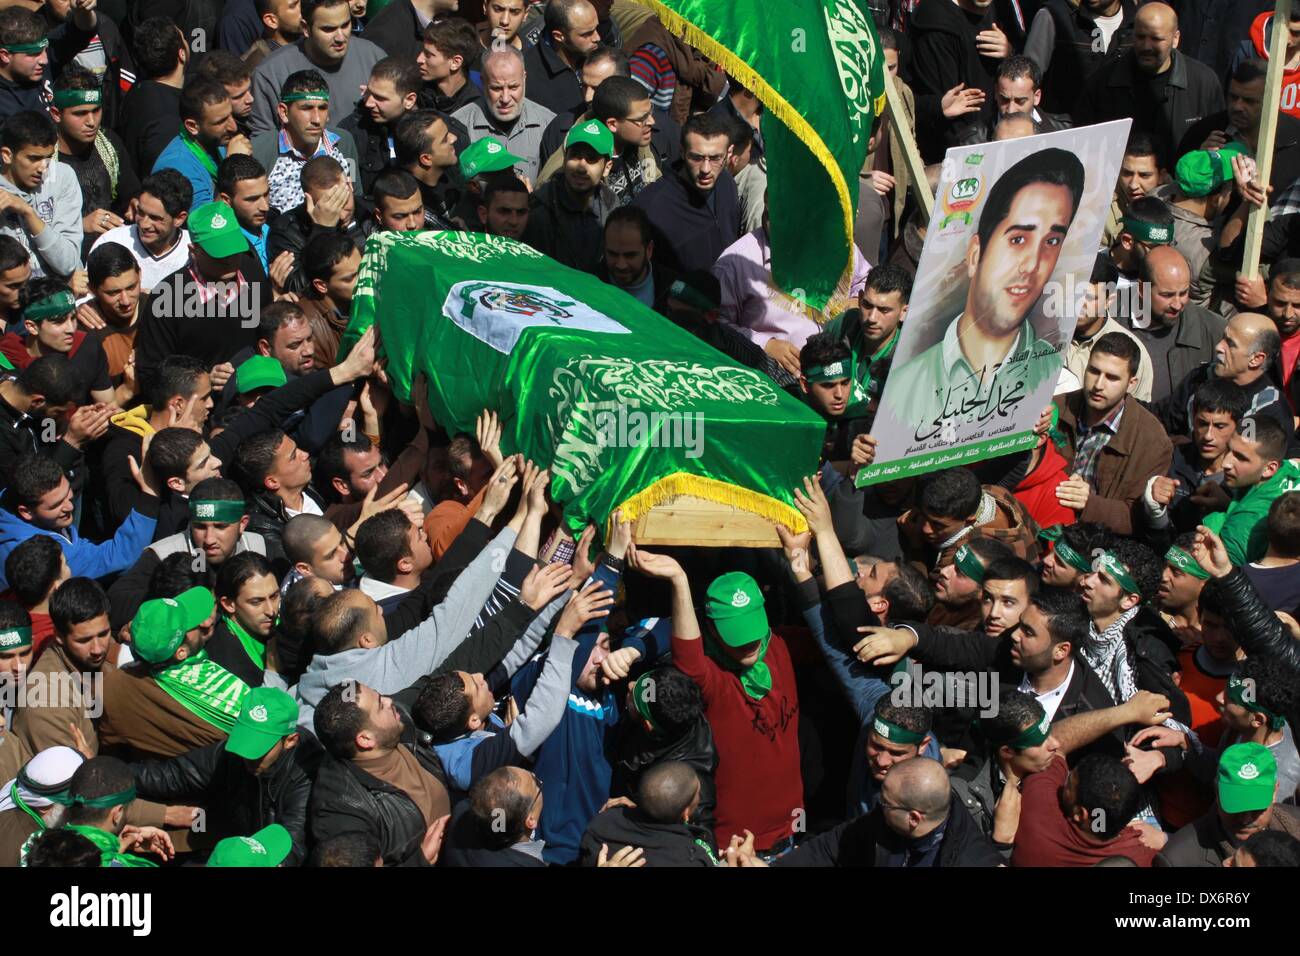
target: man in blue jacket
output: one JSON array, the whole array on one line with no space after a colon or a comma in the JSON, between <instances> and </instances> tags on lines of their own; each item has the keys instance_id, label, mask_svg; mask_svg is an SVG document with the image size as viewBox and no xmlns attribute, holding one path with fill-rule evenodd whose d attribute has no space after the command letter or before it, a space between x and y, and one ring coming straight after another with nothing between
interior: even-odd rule
<instances>
[{"instance_id":1,"label":"man in blue jacket","mask_svg":"<svg viewBox=\"0 0 1300 956\"><path fill-rule=\"evenodd\" d=\"M127 569L152 541L157 519L158 492L146 482L136 467L132 469L134 478L145 495L141 497L136 510L132 510L113 538L100 544L82 539L74 525L75 505L72 490L61 466L51 459L36 453L22 457L14 470L14 477L0 501L0 569L9 554L22 542L37 534L51 535L61 544L72 575L97 578ZM0 589L9 584L0 570Z\"/></svg>"}]
</instances>

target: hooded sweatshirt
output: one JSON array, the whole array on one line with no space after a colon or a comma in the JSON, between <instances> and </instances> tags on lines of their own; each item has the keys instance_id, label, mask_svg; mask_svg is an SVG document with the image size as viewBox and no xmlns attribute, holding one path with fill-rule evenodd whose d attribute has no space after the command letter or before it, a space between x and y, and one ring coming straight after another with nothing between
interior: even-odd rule
<instances>
[{"instance_id":1,"label":"hooded sweatshirt","mask_svg":"<svg viewBox=\"0 0 1300 956\"><path fill-rule=\"evenodd\" d=\"M333 685L347 679L355 679L381 694L392 694L409 686L422 676L432 673L468 636L476 618L492 592L500 575L496 569L503 567L516 538L515 530L506 527L458 576L443 600L419 626L377 648L357 647L331 655L315 654L293 692L300 706L299 721L302 726L312 728L315 707Z\"/></svg>"},{"instance_id":2,"label":"hooded sweatshirt","mask_svg":"<svg viewBox=\"0 0 1300 956\"><path fill-rule=\"evenodd\" d=\"M1225 511L1211 514L1204 519L1204 525L1222 538L1232 563L1238 567L1262 558L1267 550L1268 542L1266 519L1272 502L1286 492L1300 488L1300 467L1292 460L1286 460L1271 477L1242 491L1234 490L1229 504Z\"/></svg>"},{"instance_id":3,"label":"hooded sweatshirt","mask_svg":"<svg viewBox=\"0 0 1300 956\"><path fill-rule=\"evenodd\" d=\"M81 188L71 167L52 161L39 188L33 194L21 189L5 176L0 175L0 188L18 197L32 207L47 227L34 237L28 233L23 221L16 212L7 211L0 215L0 234L10 236L29 250L33 277L54 276L67 279L80 266L83 232L81 220L82 198Z\"/></svg>"},{"instance_id":4,"label":"hooded sweatshirt","mask_svg":"<svg viewBox=\"0 0 1300 956\"><path fill-rule=\"evenodd\" d=\"M1272 39L1272 20L1273 14L1271 10L1259 14L1251 24L1248 40L1244 42L1235 59L1238 63L1240 60L1259 58L1267 61L1269 57L1269 49ZM1281 111L1300 119L1300 68L1289 70L1284 68L1281 85L1280 102Z\"/></svg>"}]
</instances>

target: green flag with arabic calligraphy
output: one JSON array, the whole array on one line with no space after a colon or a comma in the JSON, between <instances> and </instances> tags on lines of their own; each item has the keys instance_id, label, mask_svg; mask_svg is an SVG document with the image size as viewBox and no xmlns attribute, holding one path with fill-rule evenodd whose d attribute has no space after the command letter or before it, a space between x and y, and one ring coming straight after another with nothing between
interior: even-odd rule
<instances>
[{"instance_id":1,"label":"green flag with arabic calligraphy","mask_svg":"<svg viewBox=\"0 0 1300 956\"><path fill-rule=\"evenodd\" d=\"M654 10L668 30L724 68L763 103L762 129L769 180L783 186L768 193L773 278L777 285L815 310L823 309L851 270L859 177L875 118L885 107L883 51L873 21L857 0L636 0Z\"/></svg>"},{"instance_id":2,"label":"green flag with arabic calligraphy","mask_svg":"<svg viewBox=\"0 0 1300 956\"><path fill-rule=\"evenodd\" d=\"M822 418L759 371L743 367L620 290L509 239L467 232L378 233L369 237L342 349L377 322L390 381L398 397L405 399L418 372L428 377L430 411L449 433L473 432L476 417L486 408L502 416L504 453L519 453L552 471L551 491L575 531L591 520L602 525L616 507L631 521L683 493L731 505L802 530L807 525L792 504L792 491L802 476L816 471L826 426Z\"/></svg>"}]
</instances>

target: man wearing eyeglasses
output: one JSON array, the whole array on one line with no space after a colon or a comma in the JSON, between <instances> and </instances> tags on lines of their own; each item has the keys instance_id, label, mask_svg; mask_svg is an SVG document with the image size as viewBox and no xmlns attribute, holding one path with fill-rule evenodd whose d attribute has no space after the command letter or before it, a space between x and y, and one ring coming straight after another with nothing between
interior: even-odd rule
<instances>
[{"instance_id":1,"label":"man wearing eyeglasses","mask_svg":"<svg viewBox=\"0 0 1300 956\"><path fill-rule=\"evenodd\" d=\"M738 192L734 179L725 167L730 150L731 120L716 114L704 113L692 115L682 127L682 157L663 178L642 190L633 203L645 210L653 226L656 253L662 264L677 271L710 270L723 251L740 237L740 209Z\"/></svg>"}]
</instances>

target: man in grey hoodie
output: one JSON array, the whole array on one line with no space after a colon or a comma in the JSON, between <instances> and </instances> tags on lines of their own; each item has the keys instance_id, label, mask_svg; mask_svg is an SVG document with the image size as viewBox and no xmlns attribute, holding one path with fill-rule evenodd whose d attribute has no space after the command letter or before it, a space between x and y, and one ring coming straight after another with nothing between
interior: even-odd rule
<instances>
[{"instance_id":1,"label":"man in grey hoodie","mask_svg":"<svg viewBox=\"0 0 1300 956\"><path fill-rule=\"evenodd\" d=\"M382 695L396 693L436 670L466 639L495 588L519 535L526 511L522 508L509 525L466 567L425 621L390 643L383 616L374 600L359 590L348 589L327 597L319 612L314 626L317 651L293 692L300 705L300 724L311 728L316 706L334 684L355 679ZM517 596L505 604L495 616L521 635L540 610L549 610L559 592L538 574L529 574ZM512 456L495 471L474 521L489 527L507 501L517 478L517 462Z\"/></svg>"},{"instance_id":2,"label":"man in grey hoodie","mask_svg":"<svg viewBox=\"0 0 1300 956\"><path fill-rule=\"evenodd\" d=\"M0 234L12 236L31 252L32 277L52 276L65 279L80 267L83 235L81 215L82 193L73 170L58 163L54 158L57 147L57 131L50 117L34 111L21 111L8 118L0 135Z\"/></svg>"}]
</instances>

